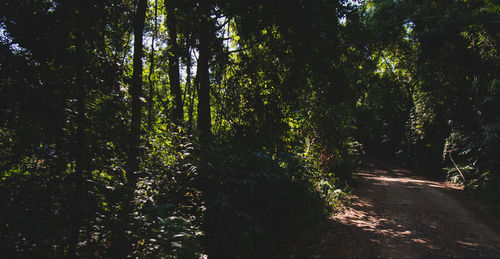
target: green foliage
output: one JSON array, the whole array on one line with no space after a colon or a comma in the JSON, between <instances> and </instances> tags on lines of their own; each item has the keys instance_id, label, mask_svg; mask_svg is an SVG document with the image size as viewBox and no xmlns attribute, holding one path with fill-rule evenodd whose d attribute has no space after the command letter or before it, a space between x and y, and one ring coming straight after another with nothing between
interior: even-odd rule
<instances>
[{"instance_id":1,"label":"green foliage","mask_svg":"<svg viewBox=\"0 0 500 259\"><path fill-rule=\"evenodd\" d=\"M482 173L473 173L483 161L496 161L492 154L498 153L492 148L484 147L486 137L494 141L495 131L494 120L485 119L496 112L496 108L485 109L485 104L491 101L489 92L495 79L499 63L495 58L497 38L491 29L497 9L493 8L490 1L478 1L474 3L424 1L420 3L408 1L370 1L361 6L362 18L347 20L345 43L356 42L355 36L364 29L367 38L362 46L351 44L351 48L345 55L345 62L351 65L348 72L357 66L363 74L358 80L349 82L358 88L357 123L359 139L370 149L389 151L413 166L438 177L442 175L440 170L443 166L454 171L448 152L453 151L457 161L473 181L483 178ZM360 55L366 48L372 54L369 58ZM485 172L490 170L480 169Z\"/></svg>"},{"instance_id":2,"label":"green foliage","mask_svg":"<svg viewBox=\"0 0 500 259\"><path fill-rule=\"evenodd\" d=\"M466 168L466 187L478 191L484 191L484 190L496 192L500 186L500 180L498 168L499 164L498 150L500 127L498 113L498 80L492 79L486 86L487 91L478 92L478 96L476 106L479 116L474 118L476 123L465 126L463 125L452 125L454 129L453 133L447 139L447 145L444 154L455 151L455 157L459 164ZM474 90L479 87L476 83L472 88Z\"/></svg>"},{"instance_id":3,"label":"green foliage","mask_svg":"<svg viewBox=\"0 0 500 259\"><path fill-rule=\"evenodd\" d=\"M203 234L200 227L205 209L202 199L202 194L197 184L199 180L197 159L195 155L195 147L190 138L184 133L182 128L164 122L150 132L149 141L143 151L145 152L144 169L145 174L138 182L136 187L133 201L136 209L133 213L133 220L129 227L134 236L136 253L142 257L185 258L199 258L202 250L201 241Z\"/></svg>"},{"instance_id":4,"label":"green foliage","mask_svg":"<svg viewBox=\"0 0 500 259\"><path fill-rule=\"evenodd\" d=\"M250 258L269 255L280 239L291 233L299 226L313 222L321 217L326 212L321 199L311 183L307 179L305 172L307 169L300 165L300 160L288 154L280 154L273 156L262 150L247 150L235 145L234 147L214 148L203 156L205 160L210 162L199 168L204 177L201 184L207 209L205 215L203 227L207 235L206 243L207 251L210 255L223 258Z\"/></svg>"},{"instance_id":5,"label":"green foliage","mask_svg":"<svg viewBox=\"0 0 500 259\"><path fill-rule=\"evenodd\" d=\"M499 10L493 1L401 1L379 0L361 2L341 1L171 1L168 11L162 2L149 1L144 37L147 61L132 60L132 36L139 23L135 21L135 1L66 1L58 0L6 1L0 4L0 249L8 256L32 257L126 257L197 258L202 254L224 258L249 258L269 256L281 240L302 225L314 222L340 204L349 191L352 174L364 154L396 157L435 176L443 176L443 167L448 177L460 181L453 159L466 178L464 185L476 195L497 197L500 181L499 167L500 101L497 19ZM171 44L165 22L167 16L175 18L178 46ZM130 92L132 72L142 70L144 82L134 82L142 96ZM168 72L180 62L180 87L173 87ZM140 168L131 170L130 161L138 160ZM197 123L202 116L203 131ZM199 53L203 46L203 63Z\"/></svg>"}]
</instances>

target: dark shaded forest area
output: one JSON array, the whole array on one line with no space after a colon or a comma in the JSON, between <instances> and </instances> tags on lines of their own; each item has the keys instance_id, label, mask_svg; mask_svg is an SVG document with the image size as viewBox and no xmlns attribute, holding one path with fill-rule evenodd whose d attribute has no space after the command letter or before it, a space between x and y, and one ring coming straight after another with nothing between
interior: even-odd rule
<instances>
[{"instance_id":1,"label":"dark shaded forest area","mask_svg":"<svg viewBox=\"0 0 500 259\"><path fill-rule=\"evenodd\" d=\"M0 252L8 258L160 258L198 258L204 254L212 258L270 258L286 238L329 215L350 191L354 172L365 156L393 159L430 177L463 184L465 192L487 204L492 215L500 215L500 6L495 0L369 0L363 1L307 0L248 1L240 0L2 0L0 10Z\"/></svg>"}]
</instances>

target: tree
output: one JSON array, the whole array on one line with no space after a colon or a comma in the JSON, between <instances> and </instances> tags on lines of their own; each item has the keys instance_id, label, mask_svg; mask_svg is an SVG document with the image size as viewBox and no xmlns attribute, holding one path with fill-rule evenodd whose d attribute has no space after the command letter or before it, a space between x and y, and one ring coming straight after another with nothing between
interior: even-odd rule
<instances>
[{"instance_id":1,"label":"tree","mask_svg":"<svg viewBox=\"0 0 500 259\"><path fill-rule=\"evenodd\" d=\"M133 72L131 85L129 91L131 98L132 113L130 127L128 161L128 171L126 175L126 182L127 190L124 197L123 205L118 221L121 226L117 232L113 234L113 238L110 250L113 257L118 258L125 258L130 252L133 245L133 241L129 239L127 233L134 208L133 204L134 198L134 193L140 172L141 148L141 136L142 98L142 88L143 80L142 78L143 64L142 60L143 56L143 33L147 7L147 0L138 0L134 20L134 41L133 64Z\"/></svg>"},{"instance_id":2,"label":"tree","mask_svg":"<svg viewBox=\"0 0 500 259\"><path fill-rule=\"evenodd\" d=\"M199 56L197 66L197 72L196 76L198 96L198 116L197 121L200 138L204 143L210 138L211 132L210 88L209 63L210 59L211 29L209 25L210 19L210 3L202 1L204 2L200 2L199 31L199 48L198 46Z\"/></svg>"},{"instance_id":3,"label":"tree","mask_svg":"<svg viewBox=\"0 0 500 259\"><path fill-rule=\"evenodd\" d=\"M179 49L177 39L177 25L175 9L175 2L170 0L165 0L165 3L167 14L166 20L169 38L168 43L169 47L168 62L168 71L170 86L170 88L174 96L173 107L173 117L175 124L179 125L183 124L184 120L183 104L182 95L180 84L179 71Z\"/></svg>"},{"instance_id":4,"label":"tree","mask_svg":"<svg viewBox=\"0 0 500 259\"><path fill-rule=\"evenodd\" d=\"M132 115L130 127L130 143L128 171L127 178L130 186L135 186L139 172L141 141L140 143L141 135L142 98L142 78L143 38L143 34L147 5L147 0L139 0L137 3L137 7L134 22L134 41L133 68L132 83L129 92L130 92L132 109Z\"/></svg>"}]
</instances>

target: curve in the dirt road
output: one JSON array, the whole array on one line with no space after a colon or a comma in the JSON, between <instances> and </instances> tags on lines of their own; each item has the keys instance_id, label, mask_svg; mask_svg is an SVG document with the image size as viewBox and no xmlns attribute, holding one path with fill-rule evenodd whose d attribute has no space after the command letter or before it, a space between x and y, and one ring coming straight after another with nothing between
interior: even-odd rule
<instances>
[{"instance_id":1,"label":"curve in the dirt road","mask_svg":"<svg viewBox=\"0 0 500 259\"><path fill-rule=\"evenodd\" d=\"M361 183L353 203L349 208L334 215L325 227L331 228L331 233L325 236L321 246L316 249L315 258L500 258L500 235L481 222L479 218L466 208L451 192L460 190L455 186L450 184L428 180L414 175L409 171L401 169L387 169L375 164L370 164L368 168L359 172Z\"/></svg>"}]
</instances>

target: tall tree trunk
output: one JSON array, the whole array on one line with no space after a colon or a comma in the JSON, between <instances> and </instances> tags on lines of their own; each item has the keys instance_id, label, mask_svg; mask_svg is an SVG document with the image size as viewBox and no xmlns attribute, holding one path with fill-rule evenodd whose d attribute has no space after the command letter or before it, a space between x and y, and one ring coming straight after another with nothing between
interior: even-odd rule
<instances>
[{"instance_id":1,"label":"tall tree trunk","mask_svg":"<svg viewBox=\"0 0 500 259\"><path fill-rule=\"evenodd\" d=\"M150 69L148 77L149 85L148 109L148 130L151 131L152 127L153 100L154 92L154 85L153 81L151 77L153 76L154 72L154 56L155 54L154 45L157 32L157 0L155 0L155 4L154 31L152 37L151 45L150 62Z\"/></svg>"},{"instance_id":2,"label":"tall tree trunk","mask_svg":"<svg viewBox=\"0 0 500 259\"><path fill-rule=\"evenodd\" d=\"M187 100L188 97L186 96L190 95L190 80L191 74L190 76L191 70L191 62L190 57L186 56L186 63L185 61L186 69L186 79L183 94L182 101L183 99L183 105L186 105L188 101ZM188 55L190 50L186 42L185 44L187 51Z\"/></svg>"},{"instance_id":3,"label":"tall tree trunk","mask_svg":"<svg viewBox=\"0 0 500 259\"><path fill-rule=\"evenodd\" d=\"M210 93L209 70L210 44L210 38L208 22L208 6L204 3L201 4L204 5L203 13L201 16L199 38L199 56L197 68L198 94L198 128L200 135L200 140L203 142L209 141L210 137L211 118L210 105Z\"/></svg>"},{"instance_id":4,"label":"tall tree trunk","mask_svg":"<svg viewBox=\"0 0 500 259\"><path fill-rule=\"evenodd\" d=\"M188 47L186 61L186 89L189 93L187 97L188 99L189 97L188 110L188 126L191 131L192 129L193 107L194 102L194 98L195 92L193 88L191 76L191 72L192 60L191 53L189 45Z\"/></svg>"},{"instance_id":5,"label":"tall tree trunk","mask_svg":"<svg viewBox=\"0 0 500 259\"><path fill-rule=\"evenodd\" d=\"M76 251L79 241L80 228L83 220L81 205L83 194L83 186L84 176L88 170L87 147L87 137L85 133L86 129L87 129L85 111L86 95L84 87L81 83L75 87L78 87L76 101L77 99L77 114L76 123L77 127L76 134L76 165L73 183L72 212L72 229L70 239L69 257L72 257L76 255ZM80 77L81 75L76 76Z\"/></svg>"},{"instance_id":6,"label":"tall tree trunk","mask_svg":"<svg viewBox=\"0 0 500 259\"><path fill-rule=\"evenodd\" d=\"M180 86L179 69L179 57L178 52L176 20L175 12L175 8L172 1L165 0L165 3L167 14L166 20L169 38L168 44L169 46L169 56L168 61L169 65L168 69L169 79L171 90L174 97L173 110L173 119L175 124L178 125L182 124L184 119L183 110L182 94Z\"/></svg>"},{"instance_id":7,"label":"tall tree trunk","mask_svg":"<svg viewBox=\"0 0 500 259\"><path fill-rule=\"evenodd\" d=\"M82 208L82 201L84 189L83 187L84 177L89 168L89 161L87 157L87 137L86 132L88 128L86 116L86 87L84 83L85 59L85 50L86 46L85 41L85 32L76 33L76 54L74 67L75 71L75 81L73 82L76 92L75 98L76 100L76 109L77 113L76 120L76 139L74 148L75 152L75 172L73 180L73 191L71 204L72 208L71 222L70 246L68 252L68 257L72 257L76 256L79 239L80 229L83 221Z\"/></svg>"},{"instance_id":8,"label":"tall tree trunk","mask_svg":"<svg viewBox=\"0 0 500 259\"><path fill-rule=\"evenodd\" d=\"M132 111L131 126L129 144L129 150L128 167L127 180L132 186L137 180L137 176L139 169L140 138L141 136L141 112L142 104L140 98L142 95L142 69L143 47L143 33L145 21L145 17L147 6L147 0L139 0L138 3L134 23L134 42L133 65L132 85L131 86L129 92L131 96Z\"/></svg>"},{"instance_id":9,"label":"tall tree trunk","mask_svg":"<svg viewBox=\"0 0 500 259\"><path fill-rule=\"evenodd\" d=\"M133 247L133 243L128 236L127 231L132 218L134 192L138 178L139 170L140 143L141 133L141 116L142 104L140 98L142 94L142 69L143 47L143 34L147 4L147 0L138 0L136 12L134 20L134 41L133 68L132 83L129 92L131 96L132 111L131 126L129 138L129 144L128 165L126 189L123 199L123 205L119 212L119 216L115 226L118 230L113 233L110 250L111 258L125 258L131 251Z\"/></svg>"}]
</instances>

